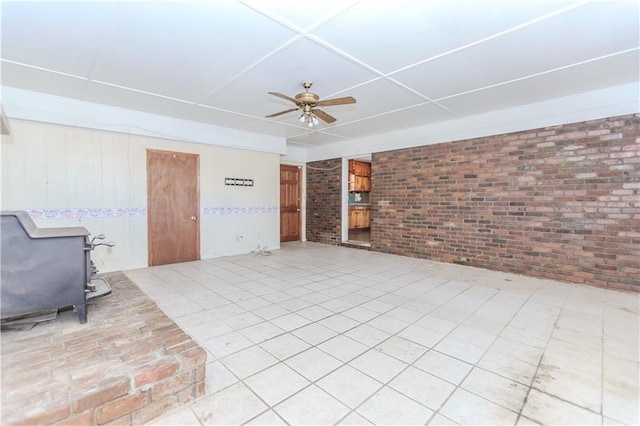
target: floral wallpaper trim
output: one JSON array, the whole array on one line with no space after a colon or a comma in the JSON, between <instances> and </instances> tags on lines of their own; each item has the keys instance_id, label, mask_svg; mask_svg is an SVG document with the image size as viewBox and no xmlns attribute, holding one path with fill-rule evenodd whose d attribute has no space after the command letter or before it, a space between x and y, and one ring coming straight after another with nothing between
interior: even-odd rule
<instances>
[{"instance_id":1,"label":"floral wallpaper trim","mask_svg":"<svg viewBox=\"0 0 640 426\"><path fill-rule=\"evenodd\" d=\"M128 207L124 208L70 208L48 209L26 209L33 220L58 219L104 218L143 217L147 217L147 208L137 207ZM279 213L279 207L240 206L242 207L201 207L201 215L223 215L266 214Z\"/></svg>"},{"instance_id":2,"label":"floral wallpaper trim","mask_svg":"<svg viewBox=\"0 0 640 426\"><path fill-rule=\"evenodd\" d=\"M145 217L147 214L147 208L61 208L57 209L26 209L32 219L69 219L92 218L110 218L133 217Z\"/></svg>"},{"instance_id":3,"label":"floral wallpaper trim","mask_svg":"<svg viewBox=\"0 0 640 426\"><path fill-rule=\"evenodd\" d=\"M279 213L279 207L258 207L245 206L241 207L205 207L201 208L201 215L227 215L250 214L264 214Z\"/></svg>"}]
</instances>

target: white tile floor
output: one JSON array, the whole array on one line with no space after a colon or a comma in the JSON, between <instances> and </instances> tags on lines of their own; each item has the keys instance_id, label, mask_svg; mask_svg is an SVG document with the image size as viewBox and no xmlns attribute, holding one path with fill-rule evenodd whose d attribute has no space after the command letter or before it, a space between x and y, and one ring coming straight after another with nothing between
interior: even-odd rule
<instances>
[{"instance_id":1,"label":"white tile floor","mask_svg":"<svg viewBox=\"0 0 640 426\"><path fill-rule=\"evenodd\" d=\"M358 250L311 243L288 243L268 256L254 254L157 267L126 272L158 305L208 351L207 394L196 402L156 420L156 424L606 424L639 424L639 375L639 295Z\"/></svg>"}]
</instances>

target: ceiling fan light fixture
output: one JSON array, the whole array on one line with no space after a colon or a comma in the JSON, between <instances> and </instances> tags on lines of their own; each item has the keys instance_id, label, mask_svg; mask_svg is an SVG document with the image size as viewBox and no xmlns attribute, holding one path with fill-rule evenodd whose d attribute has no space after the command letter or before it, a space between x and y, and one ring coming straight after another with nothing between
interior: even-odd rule
<instances>
[{"instance_id":1,"label":"ceiling fan light fixture","mask_svg":"<svg viewBox=\"0 0 640 426\"><path fill-rule=\"evenodd\" d=\"M299 116L299 121L302 123L304 123L306 120L305 114L301 114L300 118Z\"/></svg>"},{"instance_id":2,"label":"ceiling fan light fixture","mask_svg":"<svg viewBox=\"0 0 640 426\"><path fill-rule=\"evenodd\" d=\"M313 125L318 125L319 123L319 122L315 115L314 116L312 113L311 118Z\"/></svg>"}]
</instances>

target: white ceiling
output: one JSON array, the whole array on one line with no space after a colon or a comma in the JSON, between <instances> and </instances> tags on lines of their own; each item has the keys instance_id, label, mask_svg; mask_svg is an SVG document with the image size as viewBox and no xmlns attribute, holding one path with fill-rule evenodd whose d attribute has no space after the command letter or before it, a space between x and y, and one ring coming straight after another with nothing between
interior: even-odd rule
<instances>
[{"instance_id":1,"label":"white ceiling","mask_svg":"<svg viewBox=\"0 0 640 426\"><path fill-rule=\"evenodd\" d=\"M448 0L320 1L265 0L261 1L135 2L2 2L2 86L10 87L286 138L289 146L312 147L406 129L639 81L639 1ZM355 96L357 104L322 108L338 121L309 129L299 122L296 111L269 119L264 116L293 107L291 103L268 94L269 90L293 96L302 91L302 80L313 80L313 91L323 99L345 96Z\"/></svg>"}]
</instances>

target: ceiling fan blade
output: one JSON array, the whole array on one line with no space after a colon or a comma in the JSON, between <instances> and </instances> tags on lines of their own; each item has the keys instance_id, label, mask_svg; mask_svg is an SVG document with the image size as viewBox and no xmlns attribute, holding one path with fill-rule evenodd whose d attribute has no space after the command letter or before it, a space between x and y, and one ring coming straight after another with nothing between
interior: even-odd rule
<instances>
[{"instance_id":1,"label":"ceiling fan blade","mask_svg":"<svg viewBox=\"0 0 640 426\"><path fill-rule=\"evenodd\" d=\"M319 109L313 109L313 111L312 111L317 117L321 119L327 123L332 123L336 121L336 118Z\"/></svg>"},{"instance_id":2,"label":"ceiling fan blade","mask_svg":"<svg viewBox=\"0 0 640 426\"><path fill-rule=\"evenodd\" d=\"M298 105L300 104L297 100L286 95L276 92L267 92L270 94L292 102Z\"/></svg>"},{"instance_id":3,"label":"ceiling fan blade","mask_svg":"<svg viewBox=\"0 0 640 426\"><path fill-rule=\"evenodd\" d=\"M294 111L298 110L300 108L294 108L290 109L279 112L269 115L265 116L265 118L269 118L274 117L288 113Z\"/></svg>"},{"instance_id":4,"label":"ceiling fan blade","mask_svg":"<svg viewBox=\"0 0 640 426\"><path fill-rule=\"evenodd\" d=\"M320 101L316 104L319 106L329 106L340 105L351 104L356 103L356 99L350 96L346 97L324 100Z\"/></svg>"}]
</instances>

